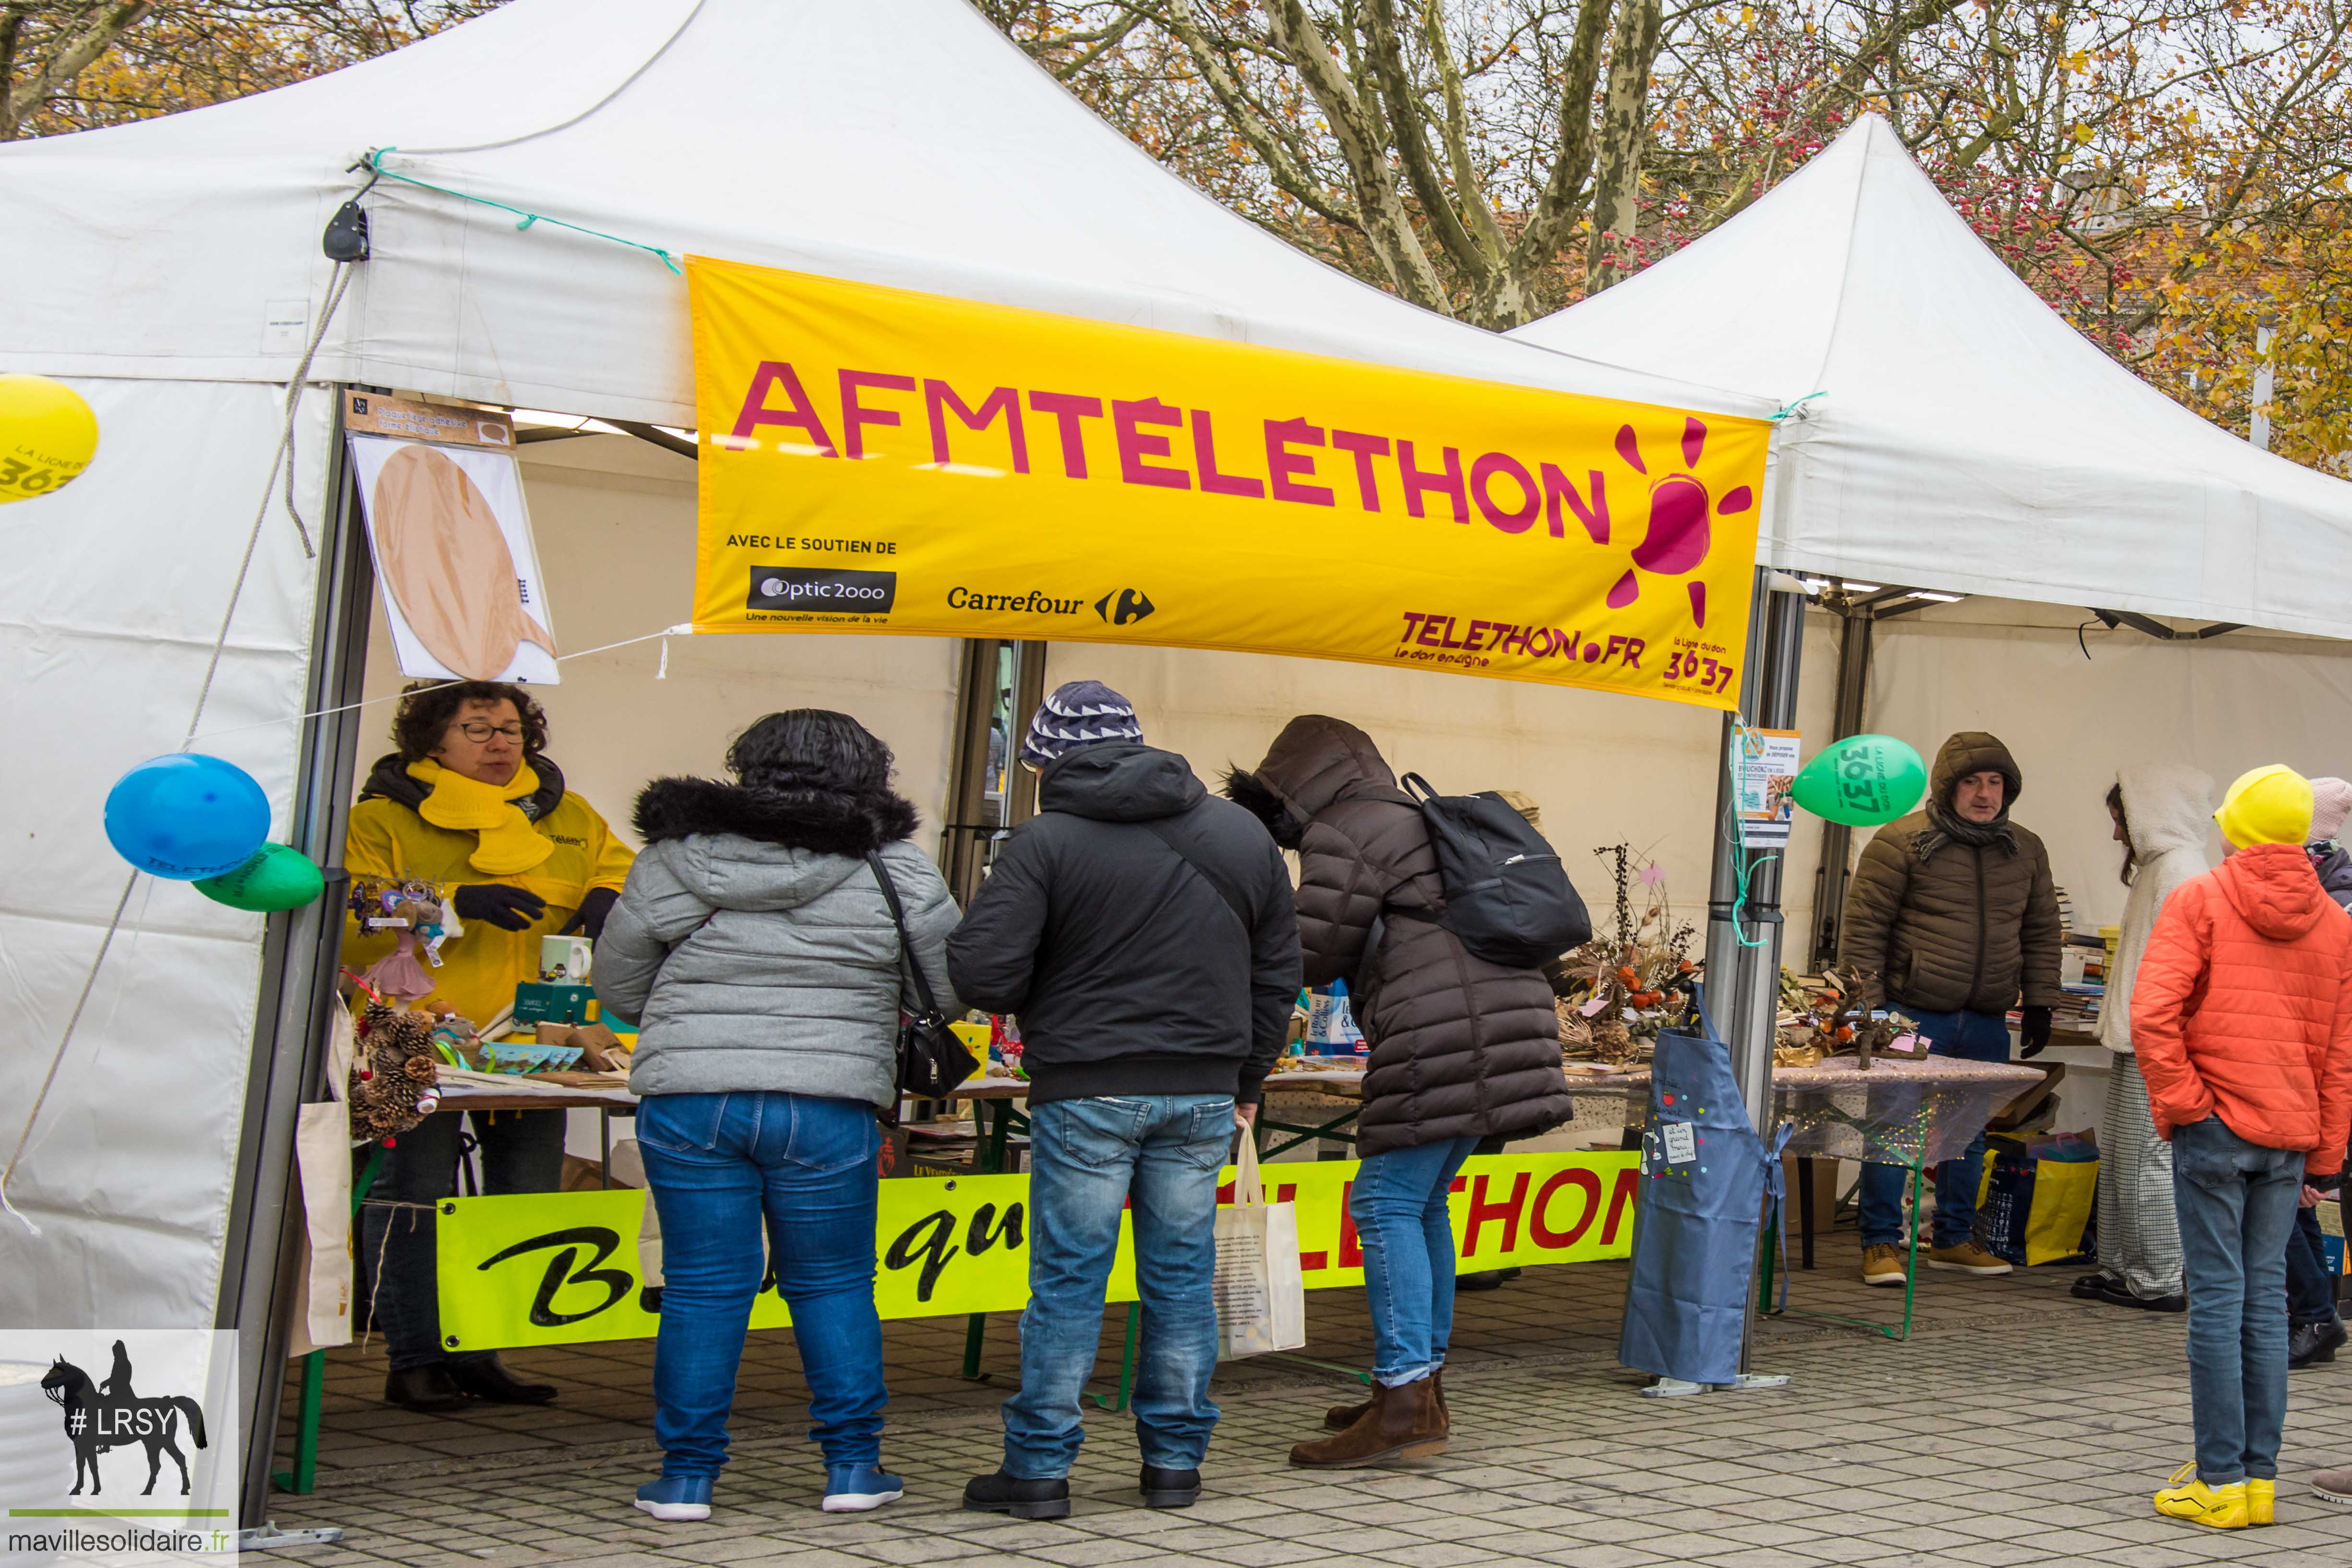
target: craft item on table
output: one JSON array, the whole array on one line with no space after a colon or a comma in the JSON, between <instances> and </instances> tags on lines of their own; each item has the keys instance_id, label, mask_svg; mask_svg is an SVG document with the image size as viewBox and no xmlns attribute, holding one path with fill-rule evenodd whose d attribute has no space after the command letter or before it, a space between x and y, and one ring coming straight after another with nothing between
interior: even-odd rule
<instances>
[{"instance_id":1,"label":"craft item on table","mask_svg":"<svg viewBox=\"0 0 2352 1568\"><path fill-rule=\"evenodd\" d=\"M1594 851L1611 864L1615 889L1614 927L1547 968L1554 991L1564 1060L1624 1064L1646 1060L1656 1035L1686 1015L1691 984L1702 976L1702 966L1688 955L1696 927L1674 918L1663 872L1653 861L1635 867L1630 846L1621 843ZM1633 900L1636 886L1643 890L1639 914Z\"/></svg>"},{"instance_id":2,"label":"craft item on table","mask_svg":"<svg viewBox=\"0 0 2352 1568\"><path fill-rule=\"evenodd\" d=\"M536 1026L536 1046L572 1053L565 1061L546 1064L553 1068L566 1068L576 1062L585 1070L596 1072L627 1072L631 1063L631 1050L610 1027L600 1023L579 1026L543 1021Z\"/></svg>"},{"instance_id":3,"label":"craft item on table","mask_svg":"<svg viewBox=\"0 0 2352 1568\"><path fill-rule=\"evenodd\" d=\"M988 1076L1006 1077L1025 1081L1028 1078L1024 1061L1024 1048L1017 1017L1008 1015L991 1015L988 1048L984 1070Z\"/></svg>"},{"instance_id":4,"label":"craft item on table","mask_svg":"<svg viewBox=\"0 0 2352 1568\"><path fill-rule=\"evenodd\" d=\"M415 1127L439 1106L433 1019L425 1014L396 1010L380 1001L370 1001L354 1025L352 1063L347 1097L354 1144L393 1138Z\"/></svg>"},{"instance_id":5,"label":"craft item on table","mask_svg":"<svg viewBox=\"0 0 2352 1568\"><path fill-rule=\"evenodd\" d=\"M1362 1055L1367 1047L1364 1036L1353 1017L1345 980L1335 980L1327 990L1311 993L1309 1018L1305 1034L1306 1044Z\"/></svg>"},{"instance_id":6,"label":"craft item on table","mask_svg":"<svg viewBox=\"0 0 2352 1568\"><path fill-rule=\"evenodd\" d=\"M539 978L541 982L551 984L588 984L592 982L593 950L590 939L575 935L546 935L541 939Z\"/></svg>"},{"instance_id":7,"label":"craft item on table","mask_svg":"<svg viewBox=\"0 0 2352 1568\"><path fill-rule=\"evenodd\" d=\"M1920 1059L1928 1053L1928 1042L1917 1034L1916 1021L1892 1010L1862 1011L1851 1005L1852 997L1870 988L1832 971L1811 976L1795 975L1784 967L1780 976L1775 1051L1776 1065L1789 1067L1812 1066L1827 1059L1853 1056L1865 1069L1874 1053L1900 1059Z\"/></svg>"},{"instance_id":8,"label":"craft item on table","mask_svg":"<svg viewBox=\"0 0 2352 1568\"><path fill-rule=\"evenodd\" d=\"M436 968L442 963L439 948L445 934L441 923L443 908L436 898L406 897L377 900L384 911L383 927L399 931L394 949L373 964L362 978L378 994L396 1000L414 1000L432 994L436 984L423 960L428 959Z\"/></svg>"},{"instance_id":9,"label":"craft item on table","mask_svg":"<svg viewBox=\"0 0 2352 1568\"><path fill-rule=\"evenodd\" d=\"M549 1021L577 1025L597 1021L597 1009L593 988L587 984L523 982L517 986L511 1018L516 1025L532 1025Z\"/></svg>"}]
</instances>

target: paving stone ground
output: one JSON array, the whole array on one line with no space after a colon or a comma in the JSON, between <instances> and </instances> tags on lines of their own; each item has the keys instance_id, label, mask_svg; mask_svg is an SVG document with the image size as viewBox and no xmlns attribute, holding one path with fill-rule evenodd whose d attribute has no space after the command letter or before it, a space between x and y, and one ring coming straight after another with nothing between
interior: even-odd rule
<instances>
[{"instance_id":1,"label":"paving stone ground","mask_svg":"<svg viewBox=\"0 0 2352 1568\"><path fill-rule=\"evenodd\" d=\"M1783 1391L1653 1402L1614 1362L1622 1265L1533 1268L1500 1290L1462 1296L1448 1389L1455 1426L1444 1456L1387 1470L1300 1473L1284 1460L1349 1385L1313 1368L1260 1359L1221 1367L1214 1389L1224 1414L1204 1470L1206 1495L1189 1511L1146 1510L1133 1490L1137 1453L1125 1415L1091 1414L1068 1521L1029 1524L959 1510L962 1480L996 1466L1000 1387L962 1382L961 1319L886 1324L893 1398L885 1458L908 1480L908 1499L869 1516L818 1513L822 1470L803 1435L803 1390L788 1333L758 1335L746 1359L732 1461L709 1524L660 1525L628 1509L627 1499L658 1467L650 1432L650 1341L509 1354L512 1365L563 1385L557 1406L415 1417L381 1405L382 1347L334 1356L318 1491L276 1500L279 1525L341 1525L346 1543L289 1554L319 1568L497 1563L755 1565L840 1568L938 1563L1093 1565L1383 1563L1412 1568L1541 1563L1586 1568L1704 1563L1726 1567L2161 1568L2211 1563L2309 1568L2352 1563L2352 1510L2315 1500L2303 1482L2314 1470L2352 1466L2352 1363L2294 1374L2277 1527L2223 1533L2155 1517L2147 1496L2191 1452L2182 1320L2072 1300L2069 1268L1983 1280L1928 1275L1908 1342L1793 1316L1759 1326L1756 1364L1794 1378ZM1821 1271L1796 1276L1792 1303L1855 1315L1891 1316L1901 1300L1851 1280L1852 1236L1823 1240ZM1310 1293L1309 1355L1365 1365L1370 1346L1360 1290ZM986 1366L1014 1365L1013 1321L992 1318ZM1108 1314L1097 1387L1111 1391L1124 1309Z\"/></svg>"}]
</instances>

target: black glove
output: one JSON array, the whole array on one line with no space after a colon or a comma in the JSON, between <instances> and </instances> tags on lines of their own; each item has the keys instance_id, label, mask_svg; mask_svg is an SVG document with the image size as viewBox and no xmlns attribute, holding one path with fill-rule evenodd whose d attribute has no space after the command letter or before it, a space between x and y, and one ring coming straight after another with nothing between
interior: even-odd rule
<instances>
[{"instance_id":1,"label":"black glove","mask_svg":"<svg viewBox=\"0 0 2352 1568\"><path fill-rule=\"evenodd\" d=\"M523 931L546 913L545 900L523 889L496 883L459 887L450 903L462 921L484 922L509 931Z\"/></svg>"},{"instance_id":2,"label":"black glove","mask_svg":"<svg viewBox=\"0 0 2352 1568\"><path fill-rule=\"evenodd\" d=\"M583 932L593 942L600 940L607 919L618 898L617 891L608 888L599 888L589 890L572 918L557 934Z\"/></svg>"},{"instance_id":3,"label":"black glove","mask_svg":"<svg viewBox=\"0 0 2352 1568\"><path fill-rule=\"evenodd\" d=\"M2031 1058L2040 1054L2050 1044L2053 1028L2054 1008L2046 1005L2030 1006L2021 1008L2020 1035L2021 1047L2020 1053L2021 1058Z\"/></svg>"}]
</instances>

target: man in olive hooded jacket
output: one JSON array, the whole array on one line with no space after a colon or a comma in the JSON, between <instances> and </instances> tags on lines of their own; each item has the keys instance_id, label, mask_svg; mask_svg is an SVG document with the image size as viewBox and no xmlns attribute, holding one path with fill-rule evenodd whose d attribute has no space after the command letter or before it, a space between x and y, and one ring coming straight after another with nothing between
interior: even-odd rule
<instances>
[{"instance_id":1,"label":"man in olive hooded jacket","mask_svg":"<svg viewBox=\"0 0 2352 1568\"><path fill-rule=\"evenodd\" d=\"M2022 777L2007 746L1989 733L1969 731L1953 734L1937 753L1924 809L1884 826L1865 847L1850 885L1840 926L1839 973L1864 989L1863 1003L1885 1005L1917 1020L1936 1054L1981 1060L2009 1060L2008 1010L2022 1001L2023 1055L2033 1056L2049 1043L2063 937L2047 853L2039 837L2009 819ZM1962 1155L1938 1169L1929 1268L1981 1275L2007 1274L2011 1267L1971 1240L1985 1143L1980 1132ZM1864 1283L1895 1287L1904 1283L1902 1167L1870 1163L1862 1173L1860 1225Z\"/></svg>"}]
</instances>

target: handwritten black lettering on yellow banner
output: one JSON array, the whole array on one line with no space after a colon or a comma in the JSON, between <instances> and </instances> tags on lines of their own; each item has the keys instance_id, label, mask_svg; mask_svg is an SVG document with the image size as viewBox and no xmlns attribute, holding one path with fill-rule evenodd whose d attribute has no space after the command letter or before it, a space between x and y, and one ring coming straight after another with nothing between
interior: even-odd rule
<instances>
[{"instance_id":1,"label":"handwritten black lettering on yellow banner","mask_svg":"<svg viewBox=\"0 0 2352 1568\"><path fill-rule=\"evenodd\" d=\"M1148 643L1328 658L1612 689L1726 709L1735 704L1755 552L1768 423L1450 377L692 258L688 265L700 431L698 630L864 632Z\"/></svg>"},{"instance_id":2,"label":"handwritten black lettering on yellow banner","mask_svg":"<svg viewBox=\"0 0 2352 1568\"><path fill-rule=\"evenodd\" d=\"M436 1230L441 1325L452 1349L479 1349L651 1337L659 1321L645 1306L637 1244L646 1195L638 1190L619 1190L443 1200ZM877 1306L885 1319L1019 1310L1028 1296L1028 1177L1013 1175L892 1179L878 1185ZM1638 1156L1615 1152L1474 1156L1455 1183L1450 1205L1461 1266L1467 1270L1629 1257ZM1308 1289L1359 1285L1363 1279L1361 1250L1345 1205L1356 1162L1297 1162L1265 1166L1269 1197L1296 1204L1304 1280ZM1132 1251L1124 1228L1108 1299L1135 1300ZM752 1328L785 1327L790 1317L770 1283L753 1308Z\"/></svg>"}]
</instances>

